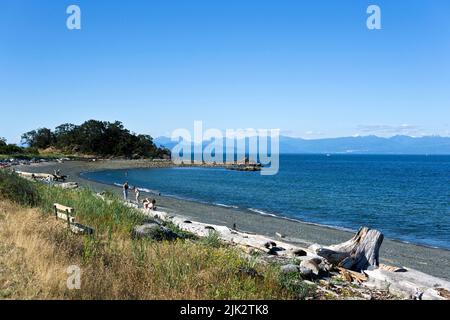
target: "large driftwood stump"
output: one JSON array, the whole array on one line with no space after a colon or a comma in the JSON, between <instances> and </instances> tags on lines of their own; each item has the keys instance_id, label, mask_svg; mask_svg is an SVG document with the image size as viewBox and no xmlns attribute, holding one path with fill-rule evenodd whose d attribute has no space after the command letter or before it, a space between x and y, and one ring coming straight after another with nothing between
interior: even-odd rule
<instances>
[{"instance_id":1,"label":"large driftwood stump","mask_svg":"<svg viewBox=\"0 0 450 320\"><path fill-rule=\"evenodd\" d=\"M384 238L383 234L376 230L370 229L366 227L362 227L352 239L343 243L326 247L315 248L316 254L326 259L331 263L340 267L357 271L365 270L372 266L379 266L379 250Z\"/></svg>"}]
</instances>

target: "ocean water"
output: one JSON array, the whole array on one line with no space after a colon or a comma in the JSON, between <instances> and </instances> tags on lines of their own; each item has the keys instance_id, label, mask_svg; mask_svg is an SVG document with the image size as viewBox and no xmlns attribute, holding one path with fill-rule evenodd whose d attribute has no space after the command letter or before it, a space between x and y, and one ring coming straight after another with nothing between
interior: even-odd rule
<instances>
[{"instance_id":1,"label":"ocean water","mask_svg":"<svg viewBox=\"0 0 450 320\"><path fill-rule=\"evenodd\" d=\"M83 177L109 184L121 184L127 179L132 186L153 190L167 196L171 196L239 209L245 214L250 210L262 214L268 214L345 229L355 230L364 225L379 229L389 238L435 247L450 249L450 156L347 155L282 155L280 161L280 172L274 176L262 176L257 172L242 172L216 168L178 168L115 170L85 173Z\"/></svg>"}]
</instances>

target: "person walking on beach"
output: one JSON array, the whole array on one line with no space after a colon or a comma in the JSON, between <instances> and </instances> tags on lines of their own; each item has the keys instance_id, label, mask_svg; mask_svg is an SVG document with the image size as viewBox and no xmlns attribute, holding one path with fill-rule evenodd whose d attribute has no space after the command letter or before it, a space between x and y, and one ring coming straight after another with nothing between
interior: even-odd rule
<instances>
[{"instance_id":1,"label":"person walking on beach","mask_svg":"<svg viewBox=\"0 0 450 320\"><path fill-rule=\"evenodd\" d=\"M157 207L156 209L156 200L154 199L152 199L150 206L149 204L149 209L155 211L156 211Z\"/></svg>"},{"instance_id":2,"label":"person walking on beach","mask_svg":"<svg viewBox=\"0 0 450 320\"><path fill-rule=\"evenodd\" d=\"M128 182L124 182L126 183L123 186L123 192L124 200L127 201L128 199L128 191L129 187Z\"/></svg>"},{"instance_id":3,"label":"person walking on beach","mask_svg":"<svg viewBox=\"0 0 450 320\"><path fill-rule=\"evenodd\" d=\"M152 211L156 211L156 201L157 200L153 199L150 201L147 197L143 202L144 209L149 211L154 210Z\"/></svg>"},{"instance_id":4,"label":"person walking on beach","mask_svg":"<svg viewBox=\"0 0 450 320\"><path fill-rule=\"evenodd\" d=\"M147 198L143 200L143 206L145 210L148 210L148 207L150 203L150 200Z\"/></svg>"},{"instance_id":5,"label":"person walking on beach","mask_svg":"<svg viewBox=\"0 0 450 320\"><path fill-rule=\"evenodd\" d=\"M134 189L135 193L135 197L136 203L140 204L139 203L139 200L140 192L138 188L136 186Z\"/></svg>"}]
</instances>

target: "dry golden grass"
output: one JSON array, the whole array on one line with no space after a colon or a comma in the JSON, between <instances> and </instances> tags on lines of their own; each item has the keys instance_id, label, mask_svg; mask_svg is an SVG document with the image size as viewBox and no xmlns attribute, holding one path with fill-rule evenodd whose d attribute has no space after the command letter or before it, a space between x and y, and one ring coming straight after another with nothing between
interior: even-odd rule
<instances>
[{"instance_id":1,"label":"dry golden grass","mask_svg":"<svg viewBox=\"0 0 450 320\"><path fill-rule=\"evenodd\" d=\"M97 238L81 237L68 232L63 221L59 222L50 216L42 214L38 209L27 209L0 199L0 299L245 299L287 299L293 297L291 292L284 289L280 283L277 268L252 262L242 256L236 249L228 247L215 248L201 243L188 241L166 242L162 243L132 240L121 233L100 234ZM81 290L69 290L66 285L68 275L66 271L71 264L81 267ZM255 277L237 272L241 267L254 267L263 277Z\"/></svg>"},{"instance_id":2,"label":"dry golden grass","mask_svg":"<svg viewBox=\"0 0 450 320\"><path fill-rule=\"evenodd\" d=\"M57 232L60 226L53 219L42 219L37 209L26 209L5 201L0 201L0 296L0 297L13 299L22 298L28 299L41 298L57 298L56 293L61 291L65 274L64 257L54 254L56 246L43 235Z\"/></svg>"}]
</instances>

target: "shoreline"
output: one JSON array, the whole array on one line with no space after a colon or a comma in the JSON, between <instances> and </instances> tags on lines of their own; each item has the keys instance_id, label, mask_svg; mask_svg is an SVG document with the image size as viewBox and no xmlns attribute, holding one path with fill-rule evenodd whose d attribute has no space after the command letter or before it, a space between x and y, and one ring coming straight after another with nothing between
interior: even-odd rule
<instances>
[{"instance_id":1,"label":"shoreline","mask_svg":"<svg viewBox=\"0 0 450 320\"><path fill-rule=\"evenodd\" d=\"M265 216L288 221L290 222L308 225L315 227L344 232L350 234L355 234L358 230L345 227L331 225L314 222L306 221L296 218L274 213L266 212L262 209L255 208L237 207L239 206L220 203L213 203L197 199L184 197L172 194L163 194L155 195L160 191L153 189L147 189L138 186L141 195L147 195L150 197L158 196L162 198L168 198L184 202L199 204L216 208L222 208L239 211L243 214L248 214L260 216ZM136 167L129 167L111 168L107 169L103 168L78 172L78 178L82 180L103 185L109 187L122 188L118 183L110 184L101 182L94 179L90 179L83 176L83 174L93 172L99 172L113 170L130 170L142 168L138 166ZM450 248L443 247L439 247L422 243L389 237L385 237L385 239L403 244L407 244L430 249L435 249L449 251L450 253ZM171 166L155 167L147 167L156 169L172 167L180 167L176 165ZM193 165L189 167L214 168L209 166ZM122 195L121 191L119 194Z\"/></svg>"},{"instance_id":2,"label":"shoreline","mask_svg":"<svg viewBox=\"0 0 450 320\"><path fill-rule=\"evenodd\" d=\"M154 197L157 201L157 206L170 214L185 217L196 221L231 227L235 224L240 231L268 236L286 242L307 247L311 244L316 243L323 245L329 245L346 241L353 236L353 232L337 228L306 222L291 218L267 214L267 215L240 208L225 207L225 205L204 203L193 200L180 199L170 196L150 194L141 191L141 197ZM444 267L450 265L450 251L443 248L437 248L385 238L380 251L380 262L401 267L409 267L443 279L450 280L450 269ZM24 170L30 172L46 172L51 173L55 169L60 169L62 173L68 175L68 181L77 182L80 186L87 187L96 192L108 190L120 195L122 191L119 187L94 181L83 177L81 173L96 171L119 169L154 168L168 168L176 166L169 162L155 162L147 160L108 160L95 162L75 161L69 161L62 163L50 162L16 167L17 170ZM276 237L277 233L284 234L284 238Z\"/></svg>"}]
</instances>

